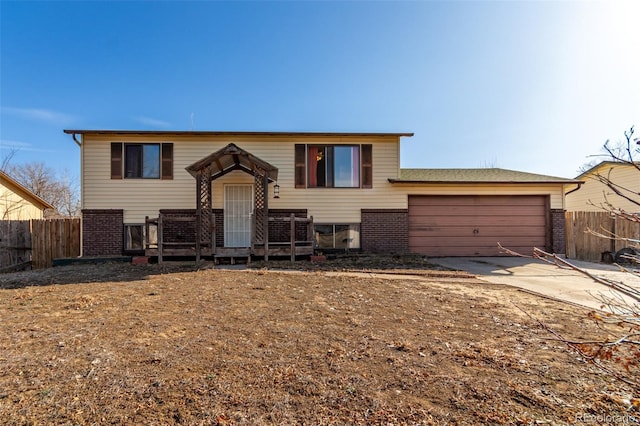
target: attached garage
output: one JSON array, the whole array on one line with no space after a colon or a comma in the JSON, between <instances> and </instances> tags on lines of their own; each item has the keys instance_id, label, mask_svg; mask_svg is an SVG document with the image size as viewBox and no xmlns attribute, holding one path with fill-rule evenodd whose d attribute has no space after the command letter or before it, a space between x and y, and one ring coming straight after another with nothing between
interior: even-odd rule
<instances>
[{"instance_id":1,"label":"attached garage","mask_svg":"<svg viewBox=\"0 0 640 426\"><path fill-rule=\"evenodd\" d=\"M503 255L497 243L508 249L525 254L531 254L534 246L560 254L564 253L565 241L564 193L581 181L496 168L481 169L401 169L398 178L388 179L392 185L406 194L406 238L408 251L429 256L492 256Z\"/></svg>"},{"instance_id":2,"label":"attached garage","mask_svg":"<svg viewBox=\"0 0 640 426\"><path fill-rule=\"evenodd\" d=\"M493 256L500 255L498 244L515 251L530 254L533 247L545 248L548 244L548 231L549 227L548 210L548 196L506 195L426 196L422 195L409 196L409 248L411 252L419 253L429 256Z\"/></svg>"}]
</instances>

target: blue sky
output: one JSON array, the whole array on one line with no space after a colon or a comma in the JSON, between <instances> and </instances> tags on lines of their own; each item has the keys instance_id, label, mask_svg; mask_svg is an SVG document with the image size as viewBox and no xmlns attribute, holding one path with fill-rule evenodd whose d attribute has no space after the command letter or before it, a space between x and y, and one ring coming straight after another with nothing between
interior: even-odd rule
<instances>
[{"instance_id":1,"label":"blue sky","mask_svg":"<svg viewBox=\"0 0 640 426\"><path fill-rule=\"evenodd\" d=\"M79 149L63 129L88 129L415 132L415 136L401 142L401 166L406 168L459 167L498 167L573 178L581 165L593 158L606 140L621 141L625 130L636 124L640 137L640 2L467 1L463 2L267 2L108 2L88 1L16 2L0 0L1 37L0 68L0 155L17 148L13 162L42 161L56 169L79 175Z\"/></svg>"}]
</instances>

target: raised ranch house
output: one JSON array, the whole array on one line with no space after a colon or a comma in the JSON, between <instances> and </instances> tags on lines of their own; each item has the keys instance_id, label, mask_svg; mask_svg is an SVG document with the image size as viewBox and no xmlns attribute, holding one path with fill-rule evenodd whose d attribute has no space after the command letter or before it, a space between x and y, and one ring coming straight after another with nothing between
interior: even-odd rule
<instances>
[{"instance_id":1,"label":"raised ranch house","mask_svg":"<svg viewBox=\"0 0 640 426\"><path fill-rule=\"evenodd\" d=\"M294 256L335 250L386 253L416 252L431 256L482 256L499 254L497 243L514 250L529 251L535 246L562 253L564 249L564 194L567 186L577 184L574 180L500 169L400 169L400 139L413 133L350 133L67 130L81 149L82 225L82 256L114 255L144 253L150 256L188 255L193 256Z\"/></svg>"},{"instance_id":2,"label":"raised ranch house","mask_svg":"<svg viewBox=\"0 0 640 426\"><path fill-rule=\"evenodd\" d=\"M0 206L1 220L20 220L43 219L45 210L53 209L53 206L16 181L4 172L0 171Z\"/></svg>"}]
</instances>

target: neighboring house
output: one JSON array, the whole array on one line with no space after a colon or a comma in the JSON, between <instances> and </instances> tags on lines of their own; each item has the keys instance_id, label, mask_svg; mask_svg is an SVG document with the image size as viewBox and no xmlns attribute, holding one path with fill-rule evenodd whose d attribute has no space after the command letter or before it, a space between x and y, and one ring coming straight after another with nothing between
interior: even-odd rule
<instances>
[{"instance_id":1,"label":"neighboring house","mask_svg":"<svg viewBox=\"0 0 640 426\"><path fill-rule=\"evenodd\" d=\"M0 220L19 220L42 219L44 216L44 211L48 209L53 209L53 206L20 184L4 172L0 171Z\"/></svg>"},{"instance_id":2,"label":"neighboring house","mask_svg":"<svg viewBox=\"0 0 640 426\"><path fill-rule=\"evenodd\" d=\"M249 255L285 254L300 242L313 241L312 248L294 249L299 254L308 254L312 251L351 250L374 253L420 253L431 256L479 256L499 254L497 242L508 248L528 252L535 245L559 253L564 252L564 193L576 180L498 169L400 169L400 139L413 133L342 133L66 130L81 148L82 228L83 256L143 253L156 256L161 249L155 239L163 241L163 254L192 254L199 249L203 255L221 256L242 253ZM294 223L286 222L291 215L298 218Z\"/></svg>"},{"instance_id":3,"label":"neighboring house","mask_svg":"<svg viewBox=\"0 0 640 426\"><path fill-rule=\"evenodd\" d=\"M582 185L570 188L566 195L566 210L571 211L605 211L608 202L614 207L631 213L640 212L640 206L633 202L617 194L597 177L601 176L611 180L622 193L628 196L633 200L640 202L640 171L631 164L612 161L603 161L577 176L576 180L585 181Z\"/></svg>"}]
</instances>

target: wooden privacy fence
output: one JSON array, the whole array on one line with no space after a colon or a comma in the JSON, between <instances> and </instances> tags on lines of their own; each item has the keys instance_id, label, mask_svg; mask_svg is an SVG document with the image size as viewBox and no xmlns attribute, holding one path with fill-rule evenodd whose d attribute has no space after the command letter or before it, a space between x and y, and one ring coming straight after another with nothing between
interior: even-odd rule
<instances>
[{"instance_id":1,"label":"wooden privacy fence","mask_svg":"<svg viewBox=\"0 0 640 426\"><path fill-rule=\"evenodd\" d=\"M80 255L80 231L81 223L79 218L63 218L59 219L44 219L25 221L0 221L0 268L5 269L30 261L33 269L50 267L54 258L76 257Z\"/></svg>"},{"instance_id":2,"label":"wooden privacy fence","mask_svg":"<svg viewBox=\"0 0 640 426\"><path fill-rule=\"evenodd\" d=\"M620 218L614 218L609 212L597 212L577 211L565 213L566 227L566 254L568 258L589 261L600 261L604 252L615 252L625 247L634 246L629 242L620 238L640 239L640 224ZM607 235L616 235L619 239L610 239L595 235L588 230Z\"/></svg>"},{"instance_id":3,"label":"wooden privacy fence","mask_svg":"<svg viewBox=\"0 0 640 426\"><path fill-rule=\"evenodd\" d=\"M20 265L30 260L31 254L31 243L30 220L2 220L0 223L0 270L9 268L15 265Z\"/></svg>"},{"instance_id":4,"label":"wooden privacy fence","mask_svg":"<svg viewBox=\"0 0 640 426\"><path fill-rule=\"evenodd\" d=\"M59 258L78 257L80 254L80 236L81 220L78 218L65 218L61 219L53 219L31 220L32 240L32 268L44 268L52 266L52 262L54 258Z\"/></svg>"}]
</instances>

